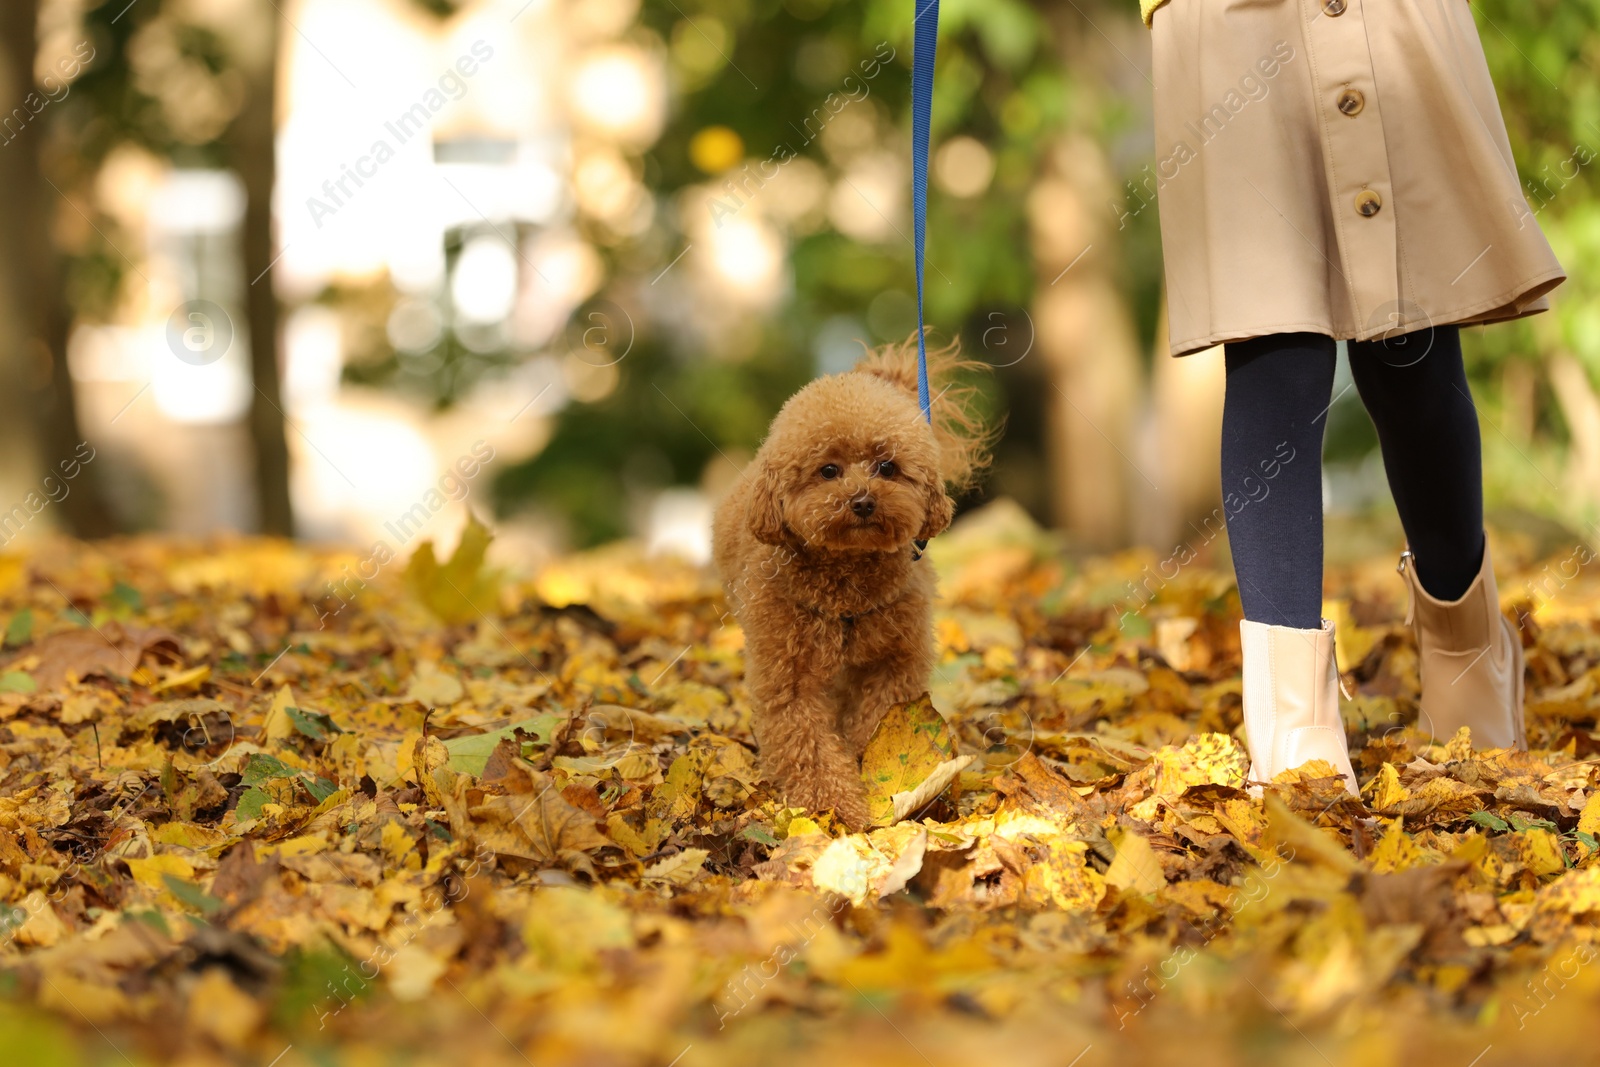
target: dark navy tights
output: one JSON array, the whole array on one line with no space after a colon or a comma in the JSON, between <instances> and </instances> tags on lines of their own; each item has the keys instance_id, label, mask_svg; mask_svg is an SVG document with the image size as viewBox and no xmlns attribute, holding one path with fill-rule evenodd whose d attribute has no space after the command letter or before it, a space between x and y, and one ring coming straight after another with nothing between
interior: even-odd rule
<instances>
[{"instance_id":1,"label":"dark navy tights","mask_svg":"<svg viewBox=\"0 0 1600 1067\"><path fill-rule=\"evenodd\" d=\"M1299 333L1273 335L1225 345L1226 385L1222 440L1222 488L1232 555L1245 617L1251 621L1308 629L1320 626L1323 570L1322 479L1321 448L1336 366L1336 342L1324 335ZM1483 554L1481 445L1477 417L1465 377L1457 327L1433 327L1384 340L1350 343L1349 356L1354 382L1377 431L1389 485L1425 591L1440 600L1456 600L1467 590L1478 572Z\"/></svg>"}]
</instances>

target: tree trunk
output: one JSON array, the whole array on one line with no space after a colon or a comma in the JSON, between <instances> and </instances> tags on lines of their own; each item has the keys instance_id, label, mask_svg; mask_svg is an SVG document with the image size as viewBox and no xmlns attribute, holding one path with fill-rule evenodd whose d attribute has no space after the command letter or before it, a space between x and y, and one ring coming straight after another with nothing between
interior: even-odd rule
<instances>
[{"instance_id":1,"label":"tree trunk","mask_svg":"<svg viewBox=\"0 0 1600 1067\"><path fill-rule=\"evenodd\" d=\"M272 197L275 174L275 117L276 75L281 34L280 18L265 19L266 36L236 42L241 71L247 79L244 106L229 131L233 162L246 190L246 204L242 232L242 250L247 284L246 305L253 388L249 425L256 463L256 492L259 527L266 533L292 537L294 524L289 491L289 460L284 425L279 364L279 311L273 283L275 248L272 213Z\"/></svg>"},{"instance_id":2,"label":"tree trunk","mask_svg":"<svg viewBox=\"0 0 1600 1067\"><path fill-rule=\"evenodd\" d=\"M1105 211L1090 208L1112 200L1112 184L1102 149L1089 138L1077 135L1051 154L1048 168L1029 195L1028 209L1038 281L1034 303L1037 344L1049 377L1047 445L1052 475L1052 520L1086 547L1105 549L1127 543L1131 486L1139 482L1147 493L1159 490L1134 459L1132 429L1142 383L1138 345L1129 311L1113 280L1118 244Z\"/></svg>"},{"instance_id":3,"label":"tree trunk","mask_svg":"<svg viewBox=\"0 0 1600 1067\"><path fill-rule=\"evenodd\" d=\"M38 0L8 0L0 6L0 101L29 117L23 126L0 128L0 271L0 329L6 350L0 368L0 382L32 421L41 473L61 476L60 464L82 458L77 449L83 441L66 353L73 315L65 297L61 265L53 242L52 222L62 204L45 170L50 128L58 108L48 104L34 115L27 101L36 91L33 72L37 49ZM104 537L116 531L100 487L100 466L82 463L67 495L54 506L64 526L77 537Z\"/></svg>"},{"instance_id":4,"label":"tree trunk","mask_svg":"<svg viewBox=\"0 0 1600 1067\"><path fill-rule=\"evenodd\" d=\"M1591 384L1587 373L1579 361L1567 352L1559 352L1548 362L1550 381L1571 436L1566 476L1571 490L1587 505L1600 499L1600 400Z\"/></svg>"},{"instance_id":5,"label":"tree trunk","mask_svg":"<svg viewBox=\"0 0 1600 1067\"><path fill-rule=\"evenodd\" d=\"M1169 354L1167 309L1163 299L1152 352L1150 402L1143 436L1148 446L1140 451L1141 462L1164 491L1142 493L1136 505L1135 539L1168 550L1195 537L1189 524L1220 505L1220 446L1225 367L1220 347L1174 360Z\"/></svg>"}]
</instances>

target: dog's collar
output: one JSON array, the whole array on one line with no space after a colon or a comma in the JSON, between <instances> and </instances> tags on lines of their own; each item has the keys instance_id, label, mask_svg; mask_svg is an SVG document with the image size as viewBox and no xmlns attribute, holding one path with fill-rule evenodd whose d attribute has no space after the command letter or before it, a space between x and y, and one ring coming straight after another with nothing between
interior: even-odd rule
<instances>
[{"instance_id":1,"label":"dog's collar","mask_svg":"<svg viewBox=\"0 0 1600 1067\"><path fill-rule=\"evenodd\" d=\"M912 562L918 561L922 558L926 551L928 543L928 539L914 539L912 543L912 549L911 558Z\"/></svg>"}]
</instances>

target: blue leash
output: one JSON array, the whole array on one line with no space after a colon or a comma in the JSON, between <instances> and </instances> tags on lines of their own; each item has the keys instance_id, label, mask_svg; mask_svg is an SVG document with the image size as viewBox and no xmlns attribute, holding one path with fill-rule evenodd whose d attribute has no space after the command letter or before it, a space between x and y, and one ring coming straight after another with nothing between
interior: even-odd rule
<instances>
[{"instance_id":1,"label":"blue leash","mask_svg":"<svg viewBox=\"0 0 1600 1067\"><path fill-rule=\"evenodd\" d=\"M915 0L914 41L912 139L914 252L917 295L918 397L924 416L931 425L931 403L923 322L924 286L924 250L928 163L934 68L937 45L939 0Z\"/></svg>"},{"instance_id":2,"label":"blue leash","mask_svg":"<svg viewBox=\"0 0 1600 1067\"><path fill-rule=\"evenodd\" d=\"M925 418L931 426L931 401L923 321L924 313L924 248L926 221L927 178L934 68L937 45L939 0L915 0L914 39L912 139L914 253L917 295L918 397ZM920 559L926 548L926 540L916 539L912 554L913 561Z\"/></svg>"}]
</instances>

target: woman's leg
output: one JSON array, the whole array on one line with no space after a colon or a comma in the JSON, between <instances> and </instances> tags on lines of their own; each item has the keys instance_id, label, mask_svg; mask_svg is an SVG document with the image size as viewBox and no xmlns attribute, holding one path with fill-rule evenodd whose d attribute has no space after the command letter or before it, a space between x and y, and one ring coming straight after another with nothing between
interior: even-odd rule
<instances>
[{"instance_id":1,"label":"woman's leg","mask_svg":"<svg viewBox=\"0 0 1600 1067\"><path fill-rule=\"evenodd\" d=\"M1226 383L1222 438L1222 492L1232 554L1245 618L1252 622L1310 630L1321 626L1323 555L1322 474L1321 450L1336 363L1335 341L1321 334L1295 333L1262 337L1225 345Z\"/></svg>"},{"instance_id":2,"label":"woman's leg","mask_svg":"<svg viewBox=\"0 0 1600 1067\"><path fill-rule=\"evenodd\" d=\"M1323 552L1321 451L1335 368L1335 342L1327 336L1300 333L1274 335L1226 345L1226 393L1223 424L1222 489L1230 542L1245 618L1240 624L1243 716L1253 782L1264 782L1315 759L1331 766L1352 793L1357 786L1339 710L1333 629L1321 619Z\"/></svg>"},{"instance_id":3,"label":"woman's leg","mask_svg":"<svg viewBox=\"0 0 1600 1067\"><path fill-rule=\"evenodd\" d=\"M1465 593L1479 572L1484 550L1481 445L1478 420L1465 375L1457 326L1433 327L1384 340L1350 343L1349 356L1354 382L1377 429L1387 477L1423 589L1440 601L1454 601Z\"/></svg>"},{"instance_id":4,"label":"woman's leg","mask_svg":"<svg viewBox=\"0 0 1600 1067\"><path fill-rule=\"evenodd\" d=\"M1475 409L1466 382L1457 327L1447 326L1349 346L1354 379L1378 432L1387 475L1413 557L1413 565L1403 570L1411 592L1410 619L1417 639L1421 688L1419 726L1432 736L1448 739L1467 726L1477 747L1527 747L1523 711L1523 658L1519 633L1500 612L1498 592L1482 528L1481 443Z\"/></svg>"}]
</instances>

